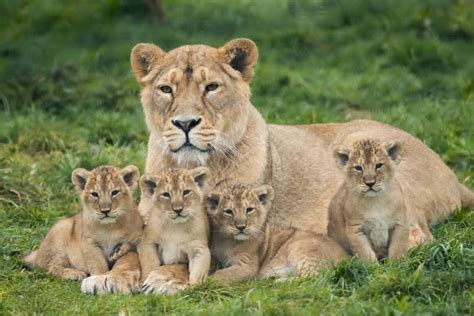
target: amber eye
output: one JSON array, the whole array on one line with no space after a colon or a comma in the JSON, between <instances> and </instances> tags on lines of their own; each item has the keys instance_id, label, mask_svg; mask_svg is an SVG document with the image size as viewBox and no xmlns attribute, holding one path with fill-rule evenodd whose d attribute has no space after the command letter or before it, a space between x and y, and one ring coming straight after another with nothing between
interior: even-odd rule
<instances>
[{"instance_id":1,"label":"amber eye","mask_svg":"<svg viewBox=\"0 0 474 316\"><path fill-rule=\"evenodd\" d=\"M115 190L111 192L111 196L113 197L118 195L119 193L119 191L117 190Z\"/></svg>"},{"instance_id":2,"label":"amber eye","mask_svg":"<svg viewBox=\"0 0 474 316\"><path fill-rule=\"evenodd\" d=\"M172 93L172 88L170 86L164 85L162 86L160 86L160 90L164 93L168 94Z\"/></svg>"},{"instance_id":3,"label":"amber eye","mask_svg":"<svg viewBox=\"0 0 474 316\"><path fill-rule=\"evenodd\" d=\"M184 197L190 194L191 192L191 190L184 190L183 193L183 197Z\"/></svg>"},{"instance_id":4,"label":"amber eye","mask_svg":"<svg viewBox=\"0 0 474 316\"><path fill-rule=\"evenodd\" d=\"M219 86L217 83L211 83L207 85L206 85L205 89L207 93L208 92L213 91L217 89Z\"/></svg>"},{"instance_id":5,"label":"amber eye","mask_svg":"<svg viewBox=\"0 0 474 316\"><path fill-rule=\"evenodd\" d=\"M354 171L355 170L359 172L361 172L363 169L363 167L359 165L357 165L354 167Z\"/></svg>"},{"instance_id":6,"label":"amber eye","mask_svg":"<svg viewBox=\"0 0 474 316\"><path fill-rule=\"evenodd\" d=\"M246 208L246 213L249 214L253 212L254 210L254 208L253 207L250 207Z\"/></svg>"},{"instance_id":7,"label":"amber eye","mask_svg":"<svg viewBox=\"0 0 474 316\"><path fill-rule=\"evenodd\" d=\"M164 192L160 195L163 197L169 199L171 197L169 192Z\"/></svg>"},{"instance_id":8,"label":"amber eye","mask_svg":"<svg viewBox=\"0 0 474 316\"><path fill-rule=\"evenodd\" d=\"M377 170L381 169L384 165L383 163L378 163L375 165L375 169Z\"/></svg>"},{"instance_id":9,"label":"amber eye","mask_svg":"<svg viewBox=\"0 0 474 316\"><path fill-rule=\"evenodd\" d=\"M95 198L98 198L99 196L100 195L96 192L91 192L91 196Z\"/></svg>"},{"instance_id":10,"label":"amber eye","mask_svg":"<svg viewBox=\"0 0 474 316\"><path fill-rule=\"evenodd\" d=\"M233 210L231 209L226 209L225 208L224 213L228 215L233 215Z\"/></svg>"}]
</instances>

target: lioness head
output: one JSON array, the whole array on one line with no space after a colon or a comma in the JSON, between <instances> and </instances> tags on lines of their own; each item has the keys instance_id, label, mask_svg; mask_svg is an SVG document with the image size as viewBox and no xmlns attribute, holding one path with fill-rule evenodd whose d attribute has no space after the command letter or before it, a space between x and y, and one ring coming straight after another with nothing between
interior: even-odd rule
<instances>
[{"instance_id":1,"label":"lioness head","mask_svg":"<svg viewBox=\"0 0 474 316\"><path fill-rule=\"evenodd\" d=\"M223 233L230 236L236 240L247 240L254 236L263 233L262 229L267 217L267 213L271 206L271 202L274 195L272 186L266 185L262 185L257 187L253 187L242 185L233 185L222 188L219 192L210 193L206 197L205 204L213 226L213 230L218 230Z\"/></svg>"},{"instance_id":2,"label":"lioness head","mask_svg":"<svg viewBox=\"0 0 474 316\"><path fill-rule=\"evenodd\" d=\"M397 142L382 143L375 140L367 139L355 143L352 148L337 148L334 152L338 165L342 168L346 175L346 183L353 192L360 193L370 197L376 196L378 192L382 192L387 190L389 183L393 176L396 164L400 163L401 157L401 144Z\"/></svg>"},{"instance_id":3,"label":"lioness head","mask_svg":"<svg viewBox=\"0 0 474 316\"><path fill-rule=\"evenodd\" d=\"M218 153L228 155L242 138L246 130L249 110L250 83L258 56L258 51L253 41L246 39L235 39L218 48L202 45L193 45L183 46L167 52L152 44L137 44L131 52L131 66L137 80L142 86L141 100L144 110L148 127L151 132L151 144L158 147L160 153L171 155L181 167L190 164L204 165L211 154Z\"/></svg>"},{"instance_id":4,"label":"lioness head","mask_svg":"<svg viewBox=\"0 0 474 316\"><path fill-rule=\"evenodd\" d=\"M166 216L174 223L184 223L196 216L203 211L202 206L203 196L202 189L205 185L209 172L206 167L198 167L192 170L180 169L170 169L159 175L143 175L140 181L140 186L143 194L149 196L153 202L155 207L151 212L151 216Z\"/></svg>"},{"instance_id":5,"label":"lioness head","mask_svg":"<svg viewBox=\"0 0 474 316\"><path fill-rule=\"evenodd\" d=\"M72 174L72 182L81 199L84 208L84 212L91 218L99 221L104 224L112 223L125 214L135 209L135 203L133 199L133 193L137 186L140 174L138 168L132 165L130 165L122 169L119 169L113 166L99 166L91 171L81 168L75 169Z\"/></svg>"}]
</instances>

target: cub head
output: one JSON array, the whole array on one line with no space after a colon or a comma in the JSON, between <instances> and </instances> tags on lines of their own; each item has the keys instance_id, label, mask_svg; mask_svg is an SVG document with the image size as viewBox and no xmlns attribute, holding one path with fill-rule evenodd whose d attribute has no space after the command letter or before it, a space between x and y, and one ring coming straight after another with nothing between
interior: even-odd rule
<instances>
[{"instance_id":1,"label":"cub head","mask_svg":"<svg viewBox=\"0 0 474 316\"><path fill-rule=\"evenodd\" d=\"M242 185L233 185L225 187L218 192L211 193L206 196L205 204L212 223L213 229L225 234L237 240L247 240L259 234L263 233L263 227L266 221L267 213L270 208L274 195L273 188L268 185L262 185L257 187L253 187Z\"/></svg>"},{"instance_id":2,"label":"cub head","mask_svg":"<svg viewBox=\"0 0 474 316\"><path fill-rule=\"evenodd\" d=\"M338 165L344 172L346 176L346 183L353 192L363 194L370 197L376 196L380 192L386 191L393 176L396 165L400 162L402 146L399 142L394 142L382 143L378 141L370 139L366 139L355 143L352 148L341 148L335 149L334 154Z\"/></svg>"},{"instance_id":3,"label":"cub head","mask_svg":"<svg viewBox=\"0 0 474 316\"><path fill-rule=\"evenodd\" d=\"M113 166L100 166L90 171L80 168L74 170L71 177L76 191L80 197L86 213L89 217L104 224L112 223L125 214L135 209L135 203L133 197L133 193L137 186L140 175L137 167L130 165L122 169L117 168Z\"/></svg>"},{"instance_id":4,"label":"cub head","mask_svg":"<svg viewBox=\"0 0 474 316\"><path fill-rule=\"evenodd\" d=\"M192 45L182 46L167 52L152 44L137 44L131 51L131 66L137 80L142 86L141 99L148 127L151 132L151 146L156 146L158 153L171 156L181 167L188 167L192 164L204 165L209 157L214 153L227 155L232 152L245 133L250 105L250 83L258 57L258 51L255 43L248 39L235 39L218 48L202 45Z\"/></svg>"},{"instance_id":5,"label":"cub head","mask_svg":"<svg viewBox=\"0 0 474 316\"><path fill-rule=\"evenodd\" d=\"M151 212L151 216L165 216L173 223L185 223L191 218L198 216L202 211L203 191L209 176L209 170L205 167L199 167L190 170L184 169L170 169L159 175L143 175L140 181L140 185L143 195L150 197L153 202L155 207Z\"/></svg>"}]
</instances>

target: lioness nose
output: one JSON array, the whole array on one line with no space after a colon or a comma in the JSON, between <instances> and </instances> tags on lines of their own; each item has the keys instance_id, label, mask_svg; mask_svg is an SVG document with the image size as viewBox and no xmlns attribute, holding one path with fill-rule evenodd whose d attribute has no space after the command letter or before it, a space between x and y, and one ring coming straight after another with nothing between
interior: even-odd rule
<instances>
[{"instance_id":1,"label":"lioness nose","mask_svg":"<svg viewBox=\"0 0 474 316\"><path fill-rule=\"evenodd\" d=\"M179 129L183 130L183 132L187 134L189 131L201 123L201 118L196 118L198 119L182 120L172 120L172 124L179 128Z\"/></svg>"},{"instance_id":2,"label":"lioness nose","mask_svg":"<svg viewBox=\"0 0 474 316\"><path fill-rule=\"evenodd\" d=\"M183 208L181 207L179 208L173 208L173 210L178 216L183 210Z\"/></svg>"},{"instance_id":3,"label":"lioness nose","mask_svg":"<svg viewBox=\"0 0 474 316\"><path fill-rule=\"evenodd\" d=\"M373 180L371 181L366 181L365 184L371 188L374 184L375 185L376 182Z\"/></svg>"},{"instance_id":4,"label":"lioness nose","mask_svg":"<svg viewBox=\"0 0 474 316\"><path fill-rule=\"evenodd\" d=\"M109 212L110 214L111 209L101 209L101 213L105 214L103 215L108 215Z\"/></svg>"},{"instance_id":5,"label":"lioness nose","mask_svg":"<svg viewBox=\"0 0 474 316\"><path fill-rule=\"evenodd\" d=\"M240 230L241 232L246 228L246 224L236 224L236 228Z\"/></svg>"}]
</instances>

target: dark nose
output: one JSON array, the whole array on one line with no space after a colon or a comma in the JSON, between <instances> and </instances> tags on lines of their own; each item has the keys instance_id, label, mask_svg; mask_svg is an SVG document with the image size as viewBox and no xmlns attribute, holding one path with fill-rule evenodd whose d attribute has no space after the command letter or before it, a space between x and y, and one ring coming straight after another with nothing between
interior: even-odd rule
<instances>
[{"instance_id":1,"label":"dark nose","mask_svg":"<svg viewBox=\"0 0 474 316\"><path fill-rule=\"evenodd\" d=\"M173 210L177 215L181 215L180 214L183 210L183 208L181 207L179 208L173 208Z\"/></svg>"},{"instance_id":2,"label":"dark nose","mask_svg":"<svg viewBox=\"0 0 474 316\"><path fill-rule=\"evenodd\" d=\"M111 209L105 209L101 210L101 213L107 216L108 214L109 212L110 214Z\"/></svg>"},{"instance_id":3,"label":"dark nose","mask_svg":"<svg viewBox=\"0 0 474 316\"><path fill-rule=\"evenodd\" d=\"M369 181L364 183L370 188L372 188L373 184L374 186L376 182L374 181Z\"/></svg>"},{"instance_id":4,"label":"dark nose","mask_svg":"<svg viewBox=\"0 0 474 316\"><path fill-rule=\"evenodd\" d=\"M199 119L193 119L184 121L180 120L172 120L172 124L179 128L180 129L186 134L192 129L201 123L201 118L197 118Z\"/></svg>"},{"instance_id":5,"label":"dark nose","mask_svg":"<svg viewBox=\"0 0 474 316\"><path fill-rule=\"evenodd\" d=\"M241 232L246 228L246 224L236 224L236 228L239 229L240 233Z\"/></svg>"}]
</instances>

